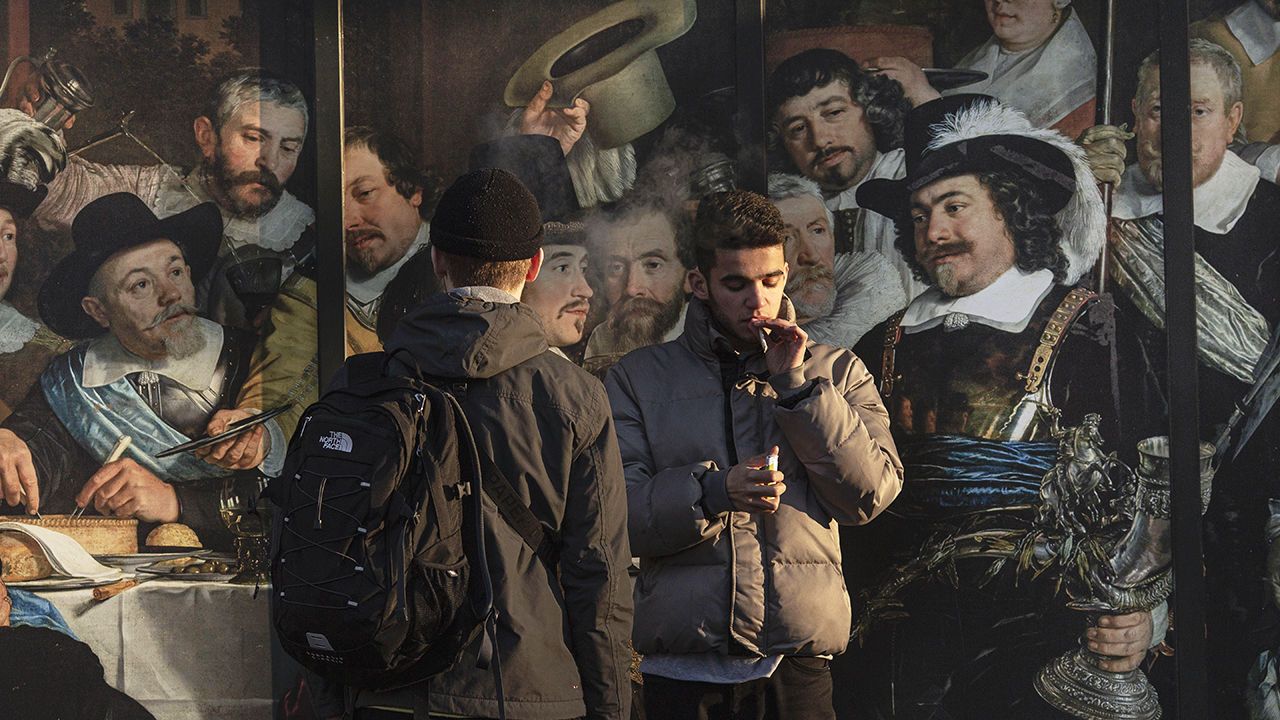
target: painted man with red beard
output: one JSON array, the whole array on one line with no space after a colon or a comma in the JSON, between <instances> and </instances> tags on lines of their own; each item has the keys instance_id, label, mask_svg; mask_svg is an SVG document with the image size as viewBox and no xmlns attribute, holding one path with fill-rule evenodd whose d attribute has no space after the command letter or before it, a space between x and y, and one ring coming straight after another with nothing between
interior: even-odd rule
<instances>
[{"instance_id":1,"label":"painted man with red beard","mask_svg":"<svg viewBox=\"0 0 1280 720\"><path fill-rule=\"evenodd\" d=\"M770 174L768 187L770 200L779 210L787 229L786 258L790 268L785 291L797 314L797 321L815 342L851 349L868 330L889 314L905 306L907 298L893 266L882 254L866 252L835 252L832 212L824 205L820 189L813 181L797 175Z\"/></svg>"},{"instance_id":2,"label":"painted man with red beard","mask_svg":"<svg viewBox=\"0 0 1280 720\"><path fill-rule=\"evenodd\" d=\"M690 219L680 211L666 209L643 197L634 197L587 221L592 263L600 269L608 316L592 331L586 350L583 367L600 376L621 357L634 349L669 341L682 332L686 301L686 275L693 264L690 235Z\"/></svg>"},{"instance_id":3,"label":"painted man with red beard","mask_svg":"<svg viewBox=\"0 0 1280 720\"><path fill-rule=\"evenodd\" d=\"M208 203L160 220L136 196L119 192L99 199L83 208L72 227L76 249L56 266L40 295L41 317L61 336L82 341L71 350L53 359L35 388L0 428L0 488L9 507L21 505L29 512L67 513L80 506L90 514L137 519L145 523L183 522L194 529L206 547L229 547L231 537L217 514L220 485L229 472L248 470L278 473L284 458L285 437L273 420L203 451L158 458L160 451L217 432L257 411L235 402L249 369L253 336L197 316L194 287L215 260L221 226L216 206ZM122 458L104 464L123 435L132 441Z\"/></svg>"}]
</instances>

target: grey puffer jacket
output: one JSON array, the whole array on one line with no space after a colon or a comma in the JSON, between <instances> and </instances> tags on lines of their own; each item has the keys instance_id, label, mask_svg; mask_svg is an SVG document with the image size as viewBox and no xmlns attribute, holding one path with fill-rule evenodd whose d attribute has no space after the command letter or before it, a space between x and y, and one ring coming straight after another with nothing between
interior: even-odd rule
<instances>
[{"instance_id":1,"label":"grey puffer jacket","mask_svg":"<svg viewBox=\"0 0 1280 720\"><path fill-rule=\"evenodd\" d=\"M847 350L811 344L802 368L770 378L760 351L738 354L714 327L705 304L691 299L683 334L675 341L634 351L612 368L606 380L626 472L631 548L641 559L633 640L640 653L671 654L712 653L753 656L838 654L847 647L852 611L842 575L837 525L868 523L898 495L903 471L874 382L861 361ZM788 485L776 514L732 512L724 481L729 469L738 462L766 452L773 444L780 447L779 467ZM792 318L790 302L784 302L782 317Z\"/></svg>"},{"instance_id":2,"label":"grey puffer jacket","mask_svg":"<svg viewBox=\"0 0 1280 720\"><path fill-rule=\"evenodd\" d=\"M559 565L552 574L499 515L487 496L484 502L488 559L495 592L506 714L512 718L628 718L630 701L628 641L632 618L630 554L625 527L625 493L619 453L604 389L594 377L548 350L542 325L534 311L525 305L438 294L409 312L399 323L387 346L388 351L409 349L424 375L468 380L465 394L460 398L482 452L489 452L536 517L560 533ZM429 682L430 712L475 717L499 717L492 672L475 668L479 638L453 670Z\"/></svg>"}]
</instances>

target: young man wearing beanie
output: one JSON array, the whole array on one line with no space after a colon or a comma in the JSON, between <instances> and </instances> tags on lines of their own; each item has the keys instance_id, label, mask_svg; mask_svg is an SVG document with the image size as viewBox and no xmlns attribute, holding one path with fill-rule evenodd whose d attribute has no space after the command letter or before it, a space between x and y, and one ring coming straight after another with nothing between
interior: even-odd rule
<instances>
[{"instance_id":1,"label":"young man wearing beanie","mask_svg":"<svg viewBox=\"0 0 1280 720\"><path fill-rule=\"evenodd\" d=\"M890 434L888 417L865 365L848 350L809 343L786 297L785 225L778 210L763 197L743 190L709 194L698 207L695 232L696 268L689 276L693 292L682 334L673 341L632 351L608 371L607 384L626 470L630 536L640 561L634 643L643 656L645 711L649 717L675 720L717 717L810 720L834 718L829 658L845 650L850 630L850 603L842 575L837 525L867 523L893 500L901 486L902 468Z\"/></svg>"},{"instance_id":2,"label":"young man wearing beanie","mask_svg":"<svg viewBox=\"0 0 1280 720\"><path fill-rule=\"evenodd\" d=\"M494 585L505 710L508 717L553 720L565 718L628 718L630 705L629 667L632 608L625 492L620 458L605 390L596 379L548 349L546 335L535 311L518 300L526 283L534 281L542 266L543 225L535 198L509 172L487 169L463 175L444 193L430 226L432 263L446 290L425 300L402 318L386 344L387 351L409 350L423 374L452 384L471 424L481 453L489 454L533 512L557 537L558 562L544 564L499 515L491 502L485 501L486 551ZM395 698L356 698L356 705L399 706L451 717L498 718L499 710L493 672L476 667L480 638L451 671L428 681L429 692L411 690ZM405 717L380 709L362 707L355 718Z\"/></svg>"}]
</instances>

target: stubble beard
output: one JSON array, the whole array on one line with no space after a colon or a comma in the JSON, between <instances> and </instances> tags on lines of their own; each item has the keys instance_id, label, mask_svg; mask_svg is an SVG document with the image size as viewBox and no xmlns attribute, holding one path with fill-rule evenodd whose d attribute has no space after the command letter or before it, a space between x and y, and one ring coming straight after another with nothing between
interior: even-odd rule
<instances>
[{"instance_id":1,"label":"stubble beard","mask_svg":"<svg viewBox=\"0 0 1280 720\"><path fill-rule=\"evenodd\" d=\"M846 173L839 164L824 170L816 170L814 179L822 189L830 191L840 192L848 189L864 178L869 169L874 153L870 152L861 152L852 145L841 149L847 150L852 161L852 166ZM815 162L820 160L816 157Z\"/></svg>"},{"instance_id":2,"label":"stubble beard","mask_svg":"<svg viewBox=\"0 0 1280 720\"><path fill-rule=\"evenodd\" d=\"M961 289L959 280L956 276L955 268L949 264L943 264L934 269L934 282L944 294L949 297L959 297Z\"/></svg>"},{"instance_id":3,"label":"stubble beard","mask_svg":"<svg viewBox=\"0 0 1280 720\"><path fill-rule=\"evenodd\" d=\"M1158 193L1163 191L1163 160L1158 143L1153 143L1147 140L1139 140L1137 149L1139 169Z\"/></svg>"}]
</instances>

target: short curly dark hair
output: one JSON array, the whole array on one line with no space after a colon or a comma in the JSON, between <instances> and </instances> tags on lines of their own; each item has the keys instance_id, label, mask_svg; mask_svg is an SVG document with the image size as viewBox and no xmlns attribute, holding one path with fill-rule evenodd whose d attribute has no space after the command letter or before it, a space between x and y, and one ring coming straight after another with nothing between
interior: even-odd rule
<instances>
[{"instance_id":1,"label":"short curly dark hair","mask_svg":"<svg viewBox=\"0 0 1280 720\"><path fill-rule=\"evenodd\" d=\"M1053 214L1040 193L1014 173L1006 171L976 173L977 179L987 191L1014 242L1016 266L1027 273L1047 269L1052 270L1055 281L1064 282L1067 273L1068 260L1061 246L1062 233ZM919 281L932 282L915 256L915 234L910 212L908 208L894 220L897 233L896 246Z\"/></svg>"},{"instance_id":2,"label":"short curly dark hair","mask_svg":"<svg viewBox=\"0 0 1280 720\"><path fill-rule=\"evenodd\" d=\"M694 224L695 251L697 268L707 278L714 263L717 250L751 249L784 245L786 237L786 226L778 209L764 197L756 193L743 190L712 192L700 200Z\"/></svg>"},{"instance_id":3,"label":"short curly dark hair","mask_svg":"<svg viewBox=\"0 0 1280 720\"><path fill-rule=\"evenodd\" d=\"M872 128L878 151L885 152L903 146L904 118L911 108L900 83L888 77L868 74L851 58L835 49L814 48L797 54L780 63L766 81L768 116L772 120L783 103L792 98L802 96L815 89L839 80L848 88L851 100L862 108ZM771 127L768 137L769 161L773 169L798 173L782 145L780 132Z\"/></svg>"}]
</instances>

